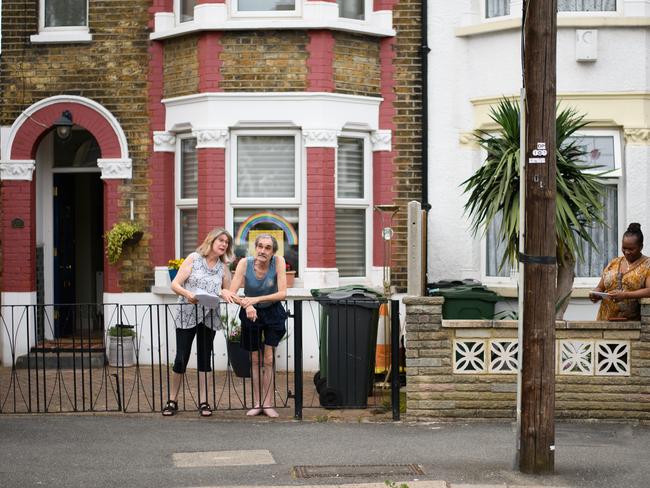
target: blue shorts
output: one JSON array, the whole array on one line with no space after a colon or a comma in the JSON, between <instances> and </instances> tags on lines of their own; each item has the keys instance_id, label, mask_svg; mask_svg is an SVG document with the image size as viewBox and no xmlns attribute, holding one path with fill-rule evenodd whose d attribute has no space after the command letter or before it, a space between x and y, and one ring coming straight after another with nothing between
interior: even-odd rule
<instances>
[{"instance_id":1,"label":"blue shorts","mask_svg":"<svg viewBox=\"0 0 650 488\"><path fill-rule=\"evenodd\" d=\"M241 347L246 350L251 351L256 351L261 350L263 345L276 347L284 336L286 332L286 321L288 314L280 302L276 302L268 307L256 308L257 312L257 320L254 322L247 318L245 309L240 309L239 316L241 323Z\"/></svg>"}]
</instances>

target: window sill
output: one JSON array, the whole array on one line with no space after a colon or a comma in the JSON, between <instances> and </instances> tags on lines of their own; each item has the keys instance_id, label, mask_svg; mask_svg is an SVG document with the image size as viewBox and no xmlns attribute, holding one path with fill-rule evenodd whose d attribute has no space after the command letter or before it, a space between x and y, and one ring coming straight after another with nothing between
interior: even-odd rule
<instances>
[{"instance_id":1,"label":"window sill","mask_svg":"<svg viewBox=\"0 0 650 488\"><path fill-rule=\"evenodd\" d=\"M650 26L650 17L602 16L598 16L558 16L557 21L558 28L591 28L614 27L646 27ZM509 17L499 20L488 20L480 23L459 27L455 29L455 37L469 37L518 29L521 27L521 18L516 18Z\"/></svg>"},{"instance_id":2,"label":"window sill","mask_svg":"<svg viewBox=\"0 0 650 488\"><path fill-rule=\"evenodd\" d=\"M391 37L396 35L395 31L392 27L392 11L374 11L370 13L367 20L362 21L338 17L338 4L329 2L306 2L301 17L233 17L229 15L226 4L201 4L196 6L194 10L194 20L177 24L173 12L160 12L155 14L154 31L150 36L150 40L160 40L202 31L214 30L218 31L237 30L284 29L296 29L300 30L315 29L327 29L365 34L380 37Z\"/></svg>"},{"instance_id":3,"label":"window sill","mask_svg":"<svg viewBox=\"0 0 650 488\"><path fill-rule=\"evenodd\" d=\"M52 32L46 31L30 36L30 42L34 44L72 43L88 43L92 41L92 34L85 30L83 31L62 31Z\"/></svg>"}]
</instances>

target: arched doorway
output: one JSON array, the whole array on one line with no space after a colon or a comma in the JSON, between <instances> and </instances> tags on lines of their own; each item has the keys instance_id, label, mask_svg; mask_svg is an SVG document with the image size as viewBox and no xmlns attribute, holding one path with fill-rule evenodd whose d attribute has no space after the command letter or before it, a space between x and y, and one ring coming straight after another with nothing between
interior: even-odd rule
<instances>
[{"instance_id":1,"label":"arched doorway","mask_svg":"<svg viewBox=\"0 0 650 488\"><path fill-rule=\"evenodd\" d=\"M101 308L90 305L102 302L103 286L103 184L97 162L100 156L99 145L91 133L81 128L74 128L68 138L62 140L53 131L43 138L37 152L37 214L41 216L37 229L37 298L39 303L52 304L72 304L57 307L52 332L55 338L68 337L74 335L102 335Z\"/></svg>"}]
</instances>

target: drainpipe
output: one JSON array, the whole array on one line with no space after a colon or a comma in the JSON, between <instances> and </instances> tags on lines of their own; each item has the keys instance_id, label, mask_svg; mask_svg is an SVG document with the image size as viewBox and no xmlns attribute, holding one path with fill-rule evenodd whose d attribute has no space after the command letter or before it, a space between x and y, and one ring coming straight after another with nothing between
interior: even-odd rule
<instances>
[{"instance_id":1,"label":"drainpipe","mask_svg":"<svg viewBox=\"0 0 650 488\"><path fill-rule=\"evenodd\" d=\"M421 45L420 50L422 75L421 76L422 110L422 121L421 125L422 129L421 142L421 202L422 208L427 214L431 207L428 200L428 55L430 51L428 44L428 0L421 0Z\"/></svg>"}]
</instances>

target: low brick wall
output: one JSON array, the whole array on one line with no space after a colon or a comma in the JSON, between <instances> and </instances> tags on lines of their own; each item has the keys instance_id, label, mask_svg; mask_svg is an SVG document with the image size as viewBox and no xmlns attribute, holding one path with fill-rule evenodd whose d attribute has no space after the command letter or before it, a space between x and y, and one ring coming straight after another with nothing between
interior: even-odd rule
<instances>
[{"instance_id":1,"label":"low brick wall","mask_svg":"<svg viewBox=\"0 0 650 488\"><path fill-rule=\"evenodd\" d=\"M408 297L403 300L406 307L407 418L413 420L485 418L514 419L516 407L517 357L517 321L467 320L442 320L443 297ZM650 421L650 300L642 300L642 318L641 322L561 321L556 322L556 419L594 419Z\"/></svg>"}]
</instances>

